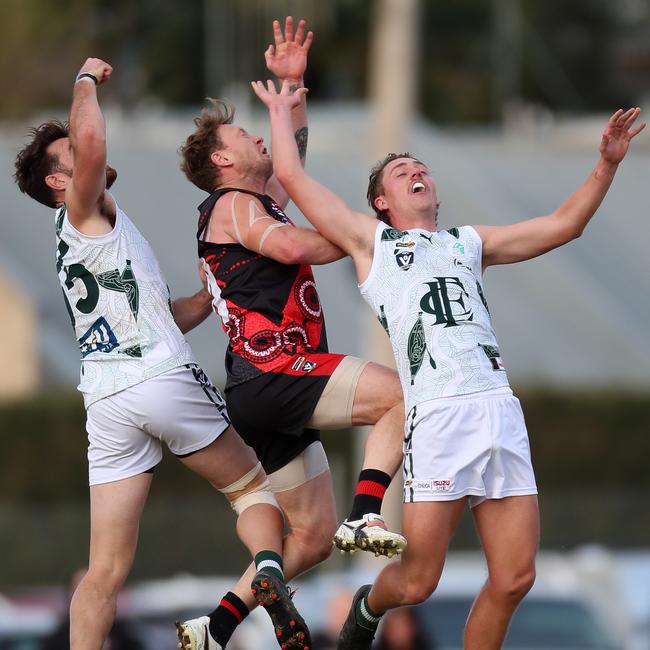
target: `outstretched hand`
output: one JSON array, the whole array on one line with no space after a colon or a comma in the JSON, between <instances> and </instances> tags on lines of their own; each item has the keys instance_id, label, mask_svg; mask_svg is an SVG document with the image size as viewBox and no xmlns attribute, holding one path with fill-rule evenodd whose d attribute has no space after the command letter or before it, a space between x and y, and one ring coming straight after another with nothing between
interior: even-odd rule
<instances>
[{"instance_id":1,"label":"outstretched hand","mask_svg":"<svg viewBox=\"0 0 650 650\"><path fill-rule=\"evenodd\" d=\"M600 146L600 152L603 159L611 164L619 164L627 152L631 139L637 135L645 128L646 124L641 123L633 129L632 127L640 113L641 108L631 108L624 112L621 108L612 115L603 134Z\"/></svg>"},{"instance_id":2,"label":"outstretched hand","mask_svg":"<svg viewBox=\"0 0 650 650\"><path fill-rule=\"evenodd\" d=\"M252 88L257 96L270 110L274 107L285 107L288 109L296 108L302 101L303 96L309 91L304 87L297 88L293 92L290 88L291 83L287 80L283 81L280 93L277 92L274 82L271 80L267 80L266 87L262 81L255 81L251 82Z\"/></svg>"},{"instance_id":3,"label":"outstretched hand","mask_svg":"<svg viewBox=\"0 0 650 650\"><path fill-rule=\"evenodd\" d=\"M78 74L87 73L92 74L97 80L97 85L101 85L109 80L113 70L112 66L101 59L95 58L88 58L80 69Z\"/></svg>"},{"instance_id":4,"label":"outstretched hand","mask_svg":"<svg viewBox=\"0 0 650 650\"><path fill-rule=\"evenodd\" d=\"M313 39L313 32L309 31L305 37L305 20L300 20L294 36L293 29L293 18L289 15L285 21L285 30L283 35L279 21L274 20L273 25L275 44L270 44L264 54L268 70L280 80L288 80L294 82L298 82L302 80L307 65L307 55Z\"/></svg>"}]
</instances>

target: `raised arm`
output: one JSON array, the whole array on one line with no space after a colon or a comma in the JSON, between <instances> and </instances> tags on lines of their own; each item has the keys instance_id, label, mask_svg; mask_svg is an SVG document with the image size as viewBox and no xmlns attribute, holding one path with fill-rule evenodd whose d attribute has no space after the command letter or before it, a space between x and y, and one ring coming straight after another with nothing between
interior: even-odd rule
<instances>
[{"instance_id":1,"label":"raised arm","mask_svg":"<svg viewBox=\"0 0 650 650\"><path fill-rule=\"evenodd\" d=\"M304 87L304 74L307 63L307 56L313 40L313 33L310 31L305 34L306 25L304 20L300 20L294 36L293 29L293 18L289 15L285 21L285 30L283 35L279 21L273 21L274 44L270 44L265 53L265 59L268 70L277 77L281 85L286 81L293 90ZM308 130L305 98L303 94L300 101L291 111L292 130L297 144L301 161L304 166L308 137ZM289 197L274 174L267 183L265 191L284 209L289 201Z\"/></svg>"},{"instance_id":2,"label":"raised arm","mask_svg":"<svg viewBox=\"0 0 650 650\"><path fill-rule=\"evenodd\" d=\"M70 117L69 139L73 157L73 172L71 180L66 189L65 198L70 222L82 232L87 230L89 221L102 219L99 204L106 187L106 135L104 119L97 98L97 86L107 82L112 74L112 67L101 59L89 58L81 68L74 86Z\"/></svg>"},{"instance_id":3,"label":"raised arm","mask_svg":"<svg viewBox=\"0 0 650 650\"><path fill-rule=\"evenodd\" d=\"M612 115L603 134L600 146L600 160L583 185L579 188L556 210L550 214L507 226L475 226L483 242L483 266L519 262L538 256L579 237L602 202L612 182L619 164L626 155L631 139L644 129L645 123L633 126L640 113L640 108L633 108L626 111L620 110Z\"/></svg>"},{"instance_id":4,"label":"raised arm","mask_svg":"<svg viewBox=\"0 0 650 650\"><path fill-rule=\"evenodd\" d=\"M308 90L303 88L290 92L288 83L283 84L281 94L277 93L273 82L269 81L266 88L262 82L257 81L252 84L256 94L269 109L272 131L272 145L274 165L278 179L302 213L324 237L353 257L359 280L365 279L371 264L377 221L369 216L354 211L334 193L308 176L302 167L295 141L293 137L290 110Z\"/></svg>"},{"instance_id":5,"label":"raised arm","mask_svg":"<svg viewBox=\"0 0 650 650\"><path fill-rule=\"evenodd\" d=\"M258 198L245 193L231 192L222 197L218 203L210 225L210 238L215 241L222 240L218 229L222 230L230 240L238 242L248 249L285 264L326 264L345 257L345 253L317 232L307 228L294 227L289 220L279 221L268 215Z\"/></svg>"}]
</instances>

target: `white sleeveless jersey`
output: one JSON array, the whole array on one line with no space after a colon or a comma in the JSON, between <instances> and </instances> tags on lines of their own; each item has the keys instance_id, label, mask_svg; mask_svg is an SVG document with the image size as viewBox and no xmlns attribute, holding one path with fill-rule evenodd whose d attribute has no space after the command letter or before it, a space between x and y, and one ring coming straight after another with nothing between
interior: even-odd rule
<instances>
[{"instance_id":1,"label":"white sleeveless jersey","mask_svg":"<svg viewBox=\"0 0 650 650\"><path fill-rule=\"evenodd\" d=\"M419 403L434 399L476 393L509 386L490 319L489 310L481 287L482 242L477 232L470 226L435 232L418 229L400 231L380 223L376 231L372 266L368 277L359 287L363 296L372 308L389 335L405 397L406 412Z\"/></svg>"},{"instance_id":2,"label":"white sleeveless jersey","mask_svg":"<svg viewBox=\"0 0 650 650\"><path fill-rule=\"evenodd\" d=\"M70 224L66 214L66 207L57 210L55 217L57 251L56 266L66 305L80 348L82 362L79 389L83 394L86 407L100 399L181 365L195 362L192 352L173 319L169 290L156 258L149 244L122 210L117 206L115 226L110 233L100 236L88 236L81 233Z\"/></svg>"}]
</instances>

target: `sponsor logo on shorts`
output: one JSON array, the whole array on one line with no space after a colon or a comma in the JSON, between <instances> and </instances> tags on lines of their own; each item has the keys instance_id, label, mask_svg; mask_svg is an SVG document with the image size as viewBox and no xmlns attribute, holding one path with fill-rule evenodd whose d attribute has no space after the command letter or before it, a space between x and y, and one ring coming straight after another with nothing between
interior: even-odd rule
<instances>
[{"instance_id":1,"label":"sponsor logo on shorts","mask_svg":"<svg viewBox=\"0 0 650 650\"><path fill-rule=\"evenodd\" d=\"M416 490L420 490L438 492L447 492L451 490L453 482L449 479L408 479L405 483L406 487L410 487Z\"/></svg>"},{"instance_id":2,"label":"sponsor logo on shorts","mask_svg":"<svg viewBox=\"0 0 650 650\"><path fill-rule=\"evenodd\" d=\"M306 373L310 372L316 368L316 362L306 361L303 366L302 368L303 372L307 372Z\"/></svg>"}]
</instances>

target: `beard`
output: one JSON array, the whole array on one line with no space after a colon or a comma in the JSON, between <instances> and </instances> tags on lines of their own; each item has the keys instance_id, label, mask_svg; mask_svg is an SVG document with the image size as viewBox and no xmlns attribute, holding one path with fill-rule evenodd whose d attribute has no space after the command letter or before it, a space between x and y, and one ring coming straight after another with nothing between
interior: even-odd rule
<instances>
[{"instance_id":1,"label":"beard","mask_svg":"<svg viewBox=\"0 0 650 650\"><path fill-rule=\"evenodd\" d=\"M263 158L256 162L255 167L256 175L263 178L266 182L272 176L273 172L273 165L272 160L267 158Z\"/></svg>"},{"instance_id":2,"label":"beard","mask_svg":"<svg viewBox=\"0 0 650 650\"><path fill-rule=\"evenodd\" d=\"M109 189L114 183L117 178L117 171L113 168L107 165L106 168L106 189Z\"/></svg>"}]
</instances>

